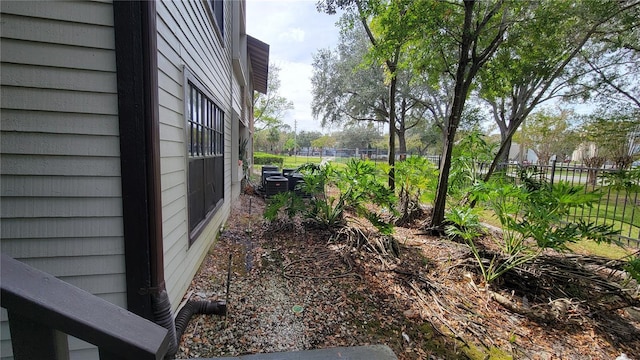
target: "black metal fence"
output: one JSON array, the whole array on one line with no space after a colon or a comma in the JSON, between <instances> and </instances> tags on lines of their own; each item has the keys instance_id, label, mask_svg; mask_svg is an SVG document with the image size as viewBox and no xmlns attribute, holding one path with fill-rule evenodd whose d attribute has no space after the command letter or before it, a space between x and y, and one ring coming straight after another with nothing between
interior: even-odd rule
<instances>
[{"instance_id":1,"label":"black metal fence","mask_svg":"<svg viewBox=\"0 0 640 360\"><path fill-rule=\"evenodd\" d=\"M614 230L620 231L620 240L627 245L640 248L640 175L609 168L591 168L561 163L553 162L549 165L529 165L507 164L503 165L503 169L510 175L516 175L517 171L523 167L535 168L534 175L553 184L562 181L575 186L580 186L584 188L584 192L599 191L602 195L601 199L594 206L576 210L567 217L567 222L574 222L579 219L596 224L612 225Z\"/></svg>"},{"instance_id":2,"label":"black metal fence","mask_svg":"<svg viewBox=\"0 0 640 360\"><path fill-rule=\"evenodd\" d=\"M562 163L554 161L548 165L538 165L511 163L498 165L499 170L516 179L518 171L524 168L535 169L534 175L540 179L544 179L552 184L561 181L566 182L573 186L582 186L585 193L596 190L600 191L602 195L601 199L594 206L576 210L567 217L566 222L575 222L579 219L599 225L612 225L613 229L620 231L619 239L622 243L640 249L640 174L640 170L634 173L624 172L611 168L592 168L579 165ZM425 157L438 166L440 165L440 155L426 155ZM481 174L488 170L489 164L480 164L477 168Z\"/></svg>"}]
</instances>

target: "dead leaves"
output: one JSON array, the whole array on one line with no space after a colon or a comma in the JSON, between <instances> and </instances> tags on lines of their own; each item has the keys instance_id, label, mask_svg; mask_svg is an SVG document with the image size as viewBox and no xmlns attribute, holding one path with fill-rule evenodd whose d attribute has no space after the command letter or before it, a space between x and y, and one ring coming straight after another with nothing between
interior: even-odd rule
<instances>
[{"instance_id":1,"label":"dead leaves","mask_svg":"<svg viewBox=\"0 0 640 360\"><path fill-rule=\"evenodd\" d=\"M623 310L602 312L571 296L557 296L550 299L528 296L525 303L521 294L513 294L502 284L488 292L478 281L473 262L465 261L470 254L464 245L436 238L415 235L416 230L397 227L395 237L400 240L401 249L399 259L380 261L380 255L366 251L357 251L341 242L329 243L327 233L263 227L261 219L263 200L253 197L251 214L248 210L248 196L242 195L229 220L222 235L191 284L190 290L214 298L225 298L228 253L234 253L233 275L230 286L229 314L227 318L199 317L189 324L180 347L179 358L194 357L237 356L243 354L380 343L389 345L400 359L450 359L467 358L464 352L472 348L486 355L491 351L518 358L551 359L615 358L622 352L640 354L640 340L632 338L640 332L640 326ZM607 289L613 294L615 290L600 280L591 283L591 292ZM547 282L519 281L522 288L534 285L544 288L552 286ZM583 273L579 284L588 284L592 277ZM530 268L525 275L540 274L540 268ZM294 305L302 305L303 311L297 314L292 311ZM529 318L527 311L545 315ZM253 268L246 268L245 261L253 260ZM551 269L549 262L542 266Z\"/></svg>"}]
</instances>

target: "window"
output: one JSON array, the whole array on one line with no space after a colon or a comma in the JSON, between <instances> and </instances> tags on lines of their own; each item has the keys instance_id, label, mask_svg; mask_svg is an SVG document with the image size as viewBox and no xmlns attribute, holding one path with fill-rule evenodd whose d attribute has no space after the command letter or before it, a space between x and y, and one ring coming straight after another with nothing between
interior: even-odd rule
<instances>
[{"instance_id":1,"label":"window","mask_svg":"<svg viewBox=\"0 0 640 360\"><path fill-rule=\"evenodd\" d=\"M200 231L224 200L224 112L212 101L210 96L197 86L195 80L188 78L185 97L186 101L186 112L188 167L188 197L190 244L198 236Z\"/></svg>"},{"instance_id":2,"label":"window","mask_svg":"<svg viewBox=\"0 0 640 360\"><path fill-rule=\"evenodd\" d=\"M210 14L212 21L216 26L219 32L221 37L224 38L224 7L223 0L207 0L209 6Z\"/></svg>"}]
</instances>

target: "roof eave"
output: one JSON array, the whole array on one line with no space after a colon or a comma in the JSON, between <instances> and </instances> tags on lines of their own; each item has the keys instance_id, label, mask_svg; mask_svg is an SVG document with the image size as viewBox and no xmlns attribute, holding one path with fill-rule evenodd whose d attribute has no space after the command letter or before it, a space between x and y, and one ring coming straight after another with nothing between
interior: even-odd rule
<instances>
[{"instance_id":1,"label":"roof eave","mask_svg":"<svg viewBox=\"0 0 640 360\"><path fill-rule=\"evenodd\" d=\"M251 79L253 83L253 89L261 93L266 94L267 92L268 68L269 64L269 45L251 36L247 35L247 50L251 67Z\"/></svg>"}]
</instances>

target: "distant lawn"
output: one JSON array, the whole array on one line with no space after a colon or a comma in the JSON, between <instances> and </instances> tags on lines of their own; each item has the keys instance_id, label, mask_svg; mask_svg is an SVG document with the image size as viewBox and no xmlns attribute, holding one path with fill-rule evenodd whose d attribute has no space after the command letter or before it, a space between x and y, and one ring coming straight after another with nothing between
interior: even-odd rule
<instances>
[{"instance_id":1,"label":"distant lawn","mask_svg":"<svg viewBox=\"0 0 640 360\"><path fill-rule=\"evenodd\" d=\"M614 230L620 230L622 236L638 239L640 235L640 208L638 205L638 193L627 193L610 189L606 187L601 188L604 194L600 201L590 208L580 209L575 209L566 221L575 221L575 218L580 218L586 221L601 224L612 225Z\"/></svg>"},{"instance_id":2,"label":"distant lawn","mask_svg":"<svg viewBox=\"0 0 640 360\"><path fill-rule=\"evenodd\" d=\"M569 244L568 243L568 247L574 252L579 254L583 254L599 256L608 258L613 259L620 259L633 253L630 249L626 249L616 245L603 243L599 244L593 241L588 240L584 240L577 243Z\"/></svg>"},{"instance_id":3,"label":"distant lawn","mask_svg":"<svg viewBox=\"0 0 640 360\"><path fill-rule=\"evenodd\" d=\"M318 156L281 156L284 160L282 169L296 169L302 165L308 163L319 164L322 160L322 158ZM261 170L264 165L254 165L253 170L252 178L254 181L260 178Z\"/></svg>"},{"instance_id":4,"label":"distant lawn","mask_svg":"<svg viewBox=\"0 0 640 360\"><path fill-rule=\"evenodd\" d=\"M320 164L323 158L329 159L332 163L340 166L340 164L346 164L349 160L357 158L351 157L339 157L327 156L323 157L319 156L312 156L294 155L290 156L286 155L279 155L283 160L283 168L287 169L291 168L295 169L304 164L309 163L316 164ZM384 160L369 160L377 164L385 164L388 163ZM254 165L254 171L260 172L262 165Z\"/></svg>"},{"instance_id":5,"label":"distant lawn","mask_svg":"<svg viewBox=\"0 0 640 360\"><path fill-rule=\"evenodd\" d=\"M323 158L329 159L330 163L340 166L347 163L350 159L357 159L352 157L334 157L328 156L324 157L316 156L294 156L283 156L284 162L284 168L296 168L304 164L309 163L316 164L320 164ZM377 165L386 164L386 161L382 160L375 161L371 160L373 162Z\"/></svg>"},{"instance_id":6,"label":"distant lawn","mask_svg":"<svg viewBox=\"0 0 640 360\"><path fill-rule=\"evenodd\" d=\"M283 168L297 168L302 165L308 163L318 164L322 161L322 157L318 156L306 156L295 155L291 156L283 156L284 160Z\"/></svg>"}]
</instances>

